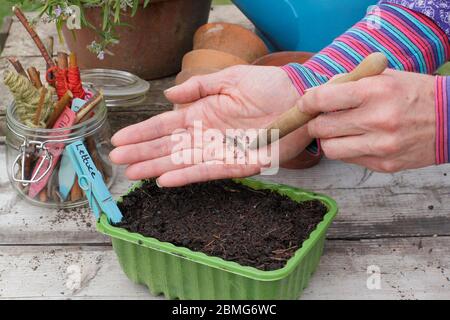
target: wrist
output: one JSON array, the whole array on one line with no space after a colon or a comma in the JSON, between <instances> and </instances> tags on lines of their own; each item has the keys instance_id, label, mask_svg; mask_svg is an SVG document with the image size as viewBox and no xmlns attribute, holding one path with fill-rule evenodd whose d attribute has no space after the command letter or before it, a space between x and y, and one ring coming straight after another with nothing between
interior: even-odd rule
<instances>
[{"instance_id":1,"label":"wrist","mask_svg":"<svg viewBox=\"0 0 450 320\"><path fill-rule=\"evenodd\" d=\"M307 67L301 64L295 63L291 63L282 67L281 67L287 74L295 87L300 94L303 95L307 89L320 85L327 82L328 78L316 73Z\"/></svg>"},{"instance_id":2,"label":"wrist","mask_svg":"<svg viewBox=\"0 0 450 320\"><path fill-rule=\"evenodd\" d=\"M435 99L436 121L436 164L441 164L449 162L449 144L450 140L449 137L450 131L449 133L450 120L448 116L450 107L450 77L437 76L435 82Z\"/></svg>"}]
</instances>

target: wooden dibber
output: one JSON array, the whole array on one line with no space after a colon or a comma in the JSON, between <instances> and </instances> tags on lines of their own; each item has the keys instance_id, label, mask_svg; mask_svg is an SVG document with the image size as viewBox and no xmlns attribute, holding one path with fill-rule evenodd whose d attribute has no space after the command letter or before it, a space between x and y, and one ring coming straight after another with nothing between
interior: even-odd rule
<instances>
[{"instance_id":1,"label":"wooden dibber","mask_svg":"<svg viewBox=\"0 0 450 320\"><path fill-rule=\"evenodd\" d=\"M295 106L284 113L266 128L264 135L260 136L251 143L249 147L251 149L255 149L263 147L277 141L272 139L272 130L279 130L279 135L278 139L280 139L288 134L301 127L317 116L318 114L313 115L301 112L297 106ZM327 82L325 85L332 84L340 84L359 80L368 77L379 75L384 72L388 65L388 61L386 57L383 53L377 52L366 57L354 70L347 74L343 74L341 77L337 77ZM307 95L308 91L304 94Z\"/></svg>"}]
</instances>

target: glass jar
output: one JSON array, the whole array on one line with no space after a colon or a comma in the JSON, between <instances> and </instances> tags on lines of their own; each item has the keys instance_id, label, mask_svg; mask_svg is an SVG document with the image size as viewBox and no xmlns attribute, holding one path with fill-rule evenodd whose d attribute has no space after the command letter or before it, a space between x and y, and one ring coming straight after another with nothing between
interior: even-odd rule
<instances>
[{"instance_id":1,"label":"glass jar","mask_svg":"<svg viewBox=\"0 0 450 320\"><path fill-rule=\"evenodd\" d=\"M7 109L6 160L7 171L10 181L17 192L30 203L40 206L54 208L72 208L87 205L87 200L83 191L79 188L78 181L68 156L64 152L64 147L78 140L82 140L87 148L96 166L103 175L105 182L108 187L112 185L117 174L117 169L109 160L109 153L113 149L110 141L111 132L107 118L107 110L105 102L101 101L95 108L93 116L87 120L68 128L55 129L31 128L24 125L16 118L16 108L14 101Z\"/></svg>"}]
</instances>

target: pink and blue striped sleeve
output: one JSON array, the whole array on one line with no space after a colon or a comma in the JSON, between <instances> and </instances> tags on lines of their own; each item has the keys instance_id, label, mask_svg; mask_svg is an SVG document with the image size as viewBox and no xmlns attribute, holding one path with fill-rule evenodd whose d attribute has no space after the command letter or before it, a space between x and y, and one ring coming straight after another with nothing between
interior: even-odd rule
<instances>
[{"instance_id":1,"label":"pink and blue striped sleeve","mask_svg":"<svg viewBox=\"0 0 450 320\"><path fill-rule=\"evenodd\" d=\"M450 57L450 50L449 35L433 20L421 13L403 6L395 4L387 4L382 1L379 5L373 6L364 19L351 28L341 36L334 40L332 44L321 51L304 64L289 64L283 67L301 95L308 88L323 84L336 74L349 72L369 54L375 52L383 52L389 60L389 67L398 70L431 74ZM320 143L309 145L308 150L314 153L320 152Z\"/></svg>"},{"instance_id":2,"label":"pink and blue striped sleeve","mask_svg":"<svg viewBox=\"0 0 450 320\"><path fill-rule=\"evenodd\" d=\"M450 120L448 116L450 111L450 77L436 76L436 101L435 105L436 109L436 164L440 164L449 163L450 155L449 157L450 148L449 144L450 142L449 136Z\"/></svg>"}]
</instances>

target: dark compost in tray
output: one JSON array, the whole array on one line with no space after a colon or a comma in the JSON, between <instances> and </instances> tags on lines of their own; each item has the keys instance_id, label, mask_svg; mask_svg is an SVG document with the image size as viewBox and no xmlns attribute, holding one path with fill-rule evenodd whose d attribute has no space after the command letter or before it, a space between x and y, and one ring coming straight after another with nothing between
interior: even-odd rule
<instances>
[{"instance_id":1,"label":"dark compost in tray","mask_svg":"<svg viewBox=\"0 0 450 320\"><path fill-rule=\"evenodd\" d=\"M153 180L144 182L143 186L124 196L119 207L125 217L118 227L179 246L235 262L245 266L252 266L265 271L282 268L327 213L327 208L321 202L316 200L299 203L269 190L255 190L229 180L211 182L176 188L158 188Z\"/></svg>"}]
</instances>

